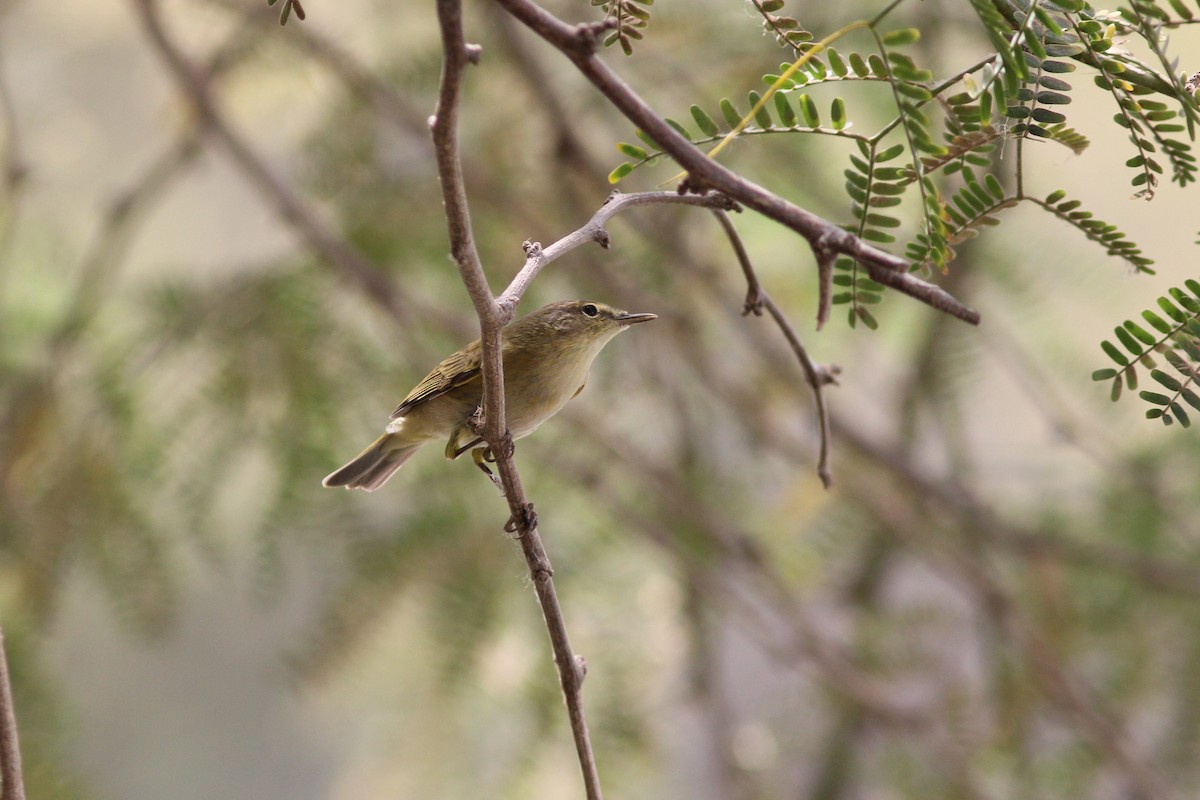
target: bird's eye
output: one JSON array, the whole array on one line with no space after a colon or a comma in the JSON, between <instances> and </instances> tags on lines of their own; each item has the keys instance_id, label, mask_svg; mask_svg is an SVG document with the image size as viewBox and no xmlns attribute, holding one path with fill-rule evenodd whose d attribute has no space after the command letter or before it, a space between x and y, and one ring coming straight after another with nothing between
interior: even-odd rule
<instances>
[{"instance_id":1,"label":"bird's eye","mask_svg":"<svg viewBox=\"0 0 1200 800\"><path fill-rule=\"evenodd\" d=\"M598 309L596 305L590 303L584 305L581 309L583 314L589 317L596 317L598 314Z\"/></svg>"}]
</instances>

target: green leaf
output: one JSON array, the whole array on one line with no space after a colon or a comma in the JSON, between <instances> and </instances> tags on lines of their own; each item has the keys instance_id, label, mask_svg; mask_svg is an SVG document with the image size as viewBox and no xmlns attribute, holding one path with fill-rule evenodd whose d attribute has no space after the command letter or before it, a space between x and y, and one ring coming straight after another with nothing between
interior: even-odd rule
<instances>
[{"instance_id":1,"label":"green leaf","mask_svg":"<svg viewBox=\"0 0 1200 800\"><path fill-rule=\"evenodd\" d=\"M608 178L608 182L611 184L615 184L633 171L633 165L627 162L621 164L609 173Z\"/></svg>"},{"instance_id":2,"label":"green leaf","mask_svg":"<svg viewBox=\"0 0 1200 800\"><path fill-rule=\"evenodd\" d=\"M1155 405L1166 406L1170 404L1170 399L1166 396L1159 393L1144 390L1138 393L1140 398Z\"/></svg>"},{"instance_id":3,"label":"green leaf","mask_svg":"<svg viewBox=\"0 0 1200 800\"><path fill-rule=\"evenodd\" d=\"M731 128L735 128L741 121L741 115L737 110L730 99L726 98L722 98L720 102L720 109L725 120Z\"/></svg>"},{"instance_id":4,"label":"green leaf","mask_svg":"<svg viewBox=\"0 0 1200 800\"><path fill-rule=\"evenodd\" d=\"M919 40L920 36L920 31L915 28L906 28L892 31L886 33L881 37L884 45L888 47L898 47L912 44Z\"/></svg>"},{"instance_id":5,"label":"green leaf","mask_svg":"<svg viewBox=\"0 0 1200 800\"><path fill-rule=\"evenodd\" d=\"M1165 312L1167 316L1179 323L1185 323L1189 316L1175 306L1167 297L1160 297L1157 302L1161 310Z\"/></svg>"},{"instance_id":6,"label":"green leaf","mask_svg":"<svg viewBox=\"0 0 1200 800\"><path fill-rule=\"evenodd\" d=\"M755 116L755 120L757 125L764 130L772 128L772 122L768 111L765 106L758 110ZM751 107L755 107L761 99L761 95L755 91L750 91L748 94L748 100Z\"/></svg>"},{"instance_id":7,"label":"green leaf","mask_svg":"<svg viewBox=\"0 0 1200 800\"><path fill-rule=\"evenodd\" d=\"M1046 108L1039 107L1032 110L1032 118L1037 121L1046 124L1054 124L1066 122L1066 117L1063 113L1056 112Z\"/></svg>"},{"instance_id":8,"label":"green leaf","mask_svg":"<svg viewBox=\"0 0 1200 800\"><path fill-rule=\"evenodd\" d=\"M1123 346L1131 353L1136 356L1141 356L1144 350L1127 330L1123 327L1118 326L1114 329L1114 333Z\"/></svg>"},{"instance_id":9,"label":"green leaf","mask_svg":"<svg viewBox=\"0 0 1200 800\"><path fill-rule=\"evenodd\" d=\"M1043 91L1036 94L1036 98L1037 102L1047 105L1054 105L1059 104L1063 105L1071 103L1071 98L1067 95L1051 91Z\"/></svg>"},{"instance_id":10,"label":"green leaf","mask_svg":"<svg viewBox=\"0 0 1200 800\"><path fill-rule=\"evenodd\" d=\"M844 77L848 74L849 69L846 63L838 52L832 48L826 48L826 53L829 61L829 65L832 72L839 77Z\"/></svg>"},{"instance_id":11,"label":"green leaf","mask_svg":"<svg viewBox=\"0 0 1200 800\"><path fill-rule=\"evenodd\" d=\"M1184 408L1177 402L1172 402L1170 407L1176 418L1180 423L1182 427L1186 429L1190 426L1190 419Z\"/></svg>"},{"instance_id":12,"label":"green leaf","mask_svg":"<svg viewBox=\"0 0 1200 800\"><path fill-rule=\"evenodd\" d=\"M692 117L701 131L706 135L713 138L719 134L719 128L713 119L701 108L698 105L692 104L689 109Z\"/></svg>"},{"instance_id":13,"label":"green leaf","mask_svg":"<svg viewBox=\"0 0 1200 800\"><path fill-rule=\"evenodd\" d=\"M1002 199L1005 195L1002 187L999 181L994 174L989 172L985 176L985 184L989 192L997 199Z\"/></svg>"},{"instance_id":14,"label":"green leaf","mask_svg":"<svg viewBox=\"0 0 1200 800\"><path fill-rule=\"evenodd\" d=\"M1182 384L1173 376L1159 369L1153 369L1151 372L1151 377L1164 387L1173 392L1179 392L1182 388Z\"/></svg>"},{"instance_id":15,"label":"green leaf","mask_svg":"<svg viewBox=\"0 0 1200 800\"><path fill-rule=\"evenodd\" d=\"M1157 344L1157 338L1130 320L1124 321L1124 328L1143 343L1152 347Z\"/></svg>"},{"instance_id":16,"label":"green leaf","mask_svg":"<svg viewBox=\"0 0 1200 800\"><path fill-rule=\"evenodd\" d=\"M1114 377L1118 374L1117 370L1110 368L1103 368L1093 371L1092 376L1092 381L1101 381L1110 379Z\"/></svg>"},{"instance_id":17,"label":"green leaf","mask_svg":"<svg viewBox=\"0 0 1200 800\"><path fill-rule=\"evenodd\" d=\"M863 306L857 305L853 307L853 313L859 317L870 330L878 330L878 323L874 316Z\"/></svg>"},{"instance_id":18,"label":"green leaf","mask_svg":"<svg viewBox=\"0 0 1200 800\"><path fill-rule=\"evenodd\" d=\"M864 78L870 75L870 69L858 52L849 53L848 59L850 67L856 76L860 78Z\"/></svg>"},{"instance_id":19,"label":"green leaf","mask_svg":"<svg viewBox=\"0 0 1200 800\"><path fill-rule=\"evenodd\" d=\"M647 156L647 152L642 148L629 143L622 142L617 144L617 150L625 156L638 160L645 160Z\"/></svg>"},{"instance_id":20,"label":"green leaf","mask_svg":"<svg viewBox=\"0 0 1200 800\"><path fill-rule=\"evenodd\" d=\"M843 129L847 121L844 100L840 97L835 97L831 104L831 124L834 129L839 131Z\"/></svg>"},{"instance_id":21,"label":"green leaf","mask_svg":"<svg viewBox=\"0 0 1200 800\"><path fill-rule=\"evenodd\" d=\"M800 95L798 99L798 103L802 117L804 118L805 124L809 127L815 128L820 126L820 117L815 103L809 94L805 93Z\"/></svg>"},{"instance_id":22,"label":"green leaf","mask_svg":"<svg viewBox=\"0 0 1200 800\"><path fill-rule=\"evenodd\" d=\"M876 157L876 162L883 163L891 160L903 153L905 148L903 144L897 144L878 153Z\"/></svg>"},{"instance_id":23,"label":"green leaf","mask_svg":"<svg viewBox=\"0 0 1200 800\"><path fill-rule=\"evenodd\" d=\"M791 107L787 100L787 96L781 93L774 94L774 102L777 114L783 126L791 128L796 126L797 120L795 113Z\"/></svg>"},{"instance_id":24,"label":"green leaf","mask_svg":"<svg viewBox=\"0 0 1200 800\"><path fill-rule=\"evenodd\" d=\"M1142 312L1143 319L1161 333L1168 334L1172 332L1173 328L1167 322L1150 310L1146 310Z\"/></svg>"},{"instance_id":25,"label":"green leaf","mask_svg":"<svg viewBox=\"0 0 1200 800\"><path fill-rule=\"evenodd\" d=\"M1129 365L1129 361L1126 357L1117 347L1107 340L1103 340L1101 344L1102 349L1110 358L1120 366L1124 367Z\"/></svg>"}]
</instances>

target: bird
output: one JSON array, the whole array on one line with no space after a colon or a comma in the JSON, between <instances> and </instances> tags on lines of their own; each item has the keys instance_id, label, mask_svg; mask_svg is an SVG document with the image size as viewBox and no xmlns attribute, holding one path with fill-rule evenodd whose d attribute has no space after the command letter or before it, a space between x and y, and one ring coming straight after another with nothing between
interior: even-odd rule
<instances>
[{"instance_id":1,"label":"bird","mask_svg":"<svg viewBox=\"0 0 1200 800\"><path fill-rule=\"evenodd\" d=\"M632 326L658 318L654 313L632 313L598 302L573 300L551 303L513 321L502 329L501 338L507 427L514 440L527 436L583 390L594 358L612 338ZM441 362L404 399L393 413L384 433L357 456L322 480L324 486L373 491L379 488L423 446L446 436L445 457L452 460L471 450L476 464L495 481L485 462L491 456L472 422L480 411L482 398L481 343L478 338Z\"/></svg>"}]
</instances>

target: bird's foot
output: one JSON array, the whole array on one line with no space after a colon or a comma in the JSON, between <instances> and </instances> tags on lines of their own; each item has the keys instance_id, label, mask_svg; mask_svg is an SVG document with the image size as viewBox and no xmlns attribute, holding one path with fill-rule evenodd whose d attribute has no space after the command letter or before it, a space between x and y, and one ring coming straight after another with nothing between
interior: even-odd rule
<instances>
[{"instance_id":1,"label":"bird's foot","mask_svg":"<svg viewBox=\"0 0 1200 800\"><path fill-rule=\"evenodd\" d=\"M537 525L538 518L533 503L526 503L519 515L511 516L504 526L505 532L522 534L527 531L533 530Z\"/></svg>"}]
</instances>

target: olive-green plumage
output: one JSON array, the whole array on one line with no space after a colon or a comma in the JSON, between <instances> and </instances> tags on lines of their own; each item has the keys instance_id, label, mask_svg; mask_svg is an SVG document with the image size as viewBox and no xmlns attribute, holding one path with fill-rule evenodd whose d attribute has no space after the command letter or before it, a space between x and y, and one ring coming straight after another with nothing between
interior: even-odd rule
<instances>
[{"instance_id":1,"label":"olive-green plumage","mask_svg":"<svg viewBox=\"0 0 1200 800\"><path fill-rule=\"evenodd\" d=\"M568 301L548 305L510 323L501 331L507 423L514 440L526 436L559 410L585 386L592 361L607 342L630 325L657 318L653 313L629 313L600 303ZM354 459L324 479L324 486L376 490L424 444L447 437L446 456L452 460L468 450L485 447L469 423L482 400L481 345L477 339L443 361L407 395L392 415L385 433Z\"/></svg>"}]
</instances>

